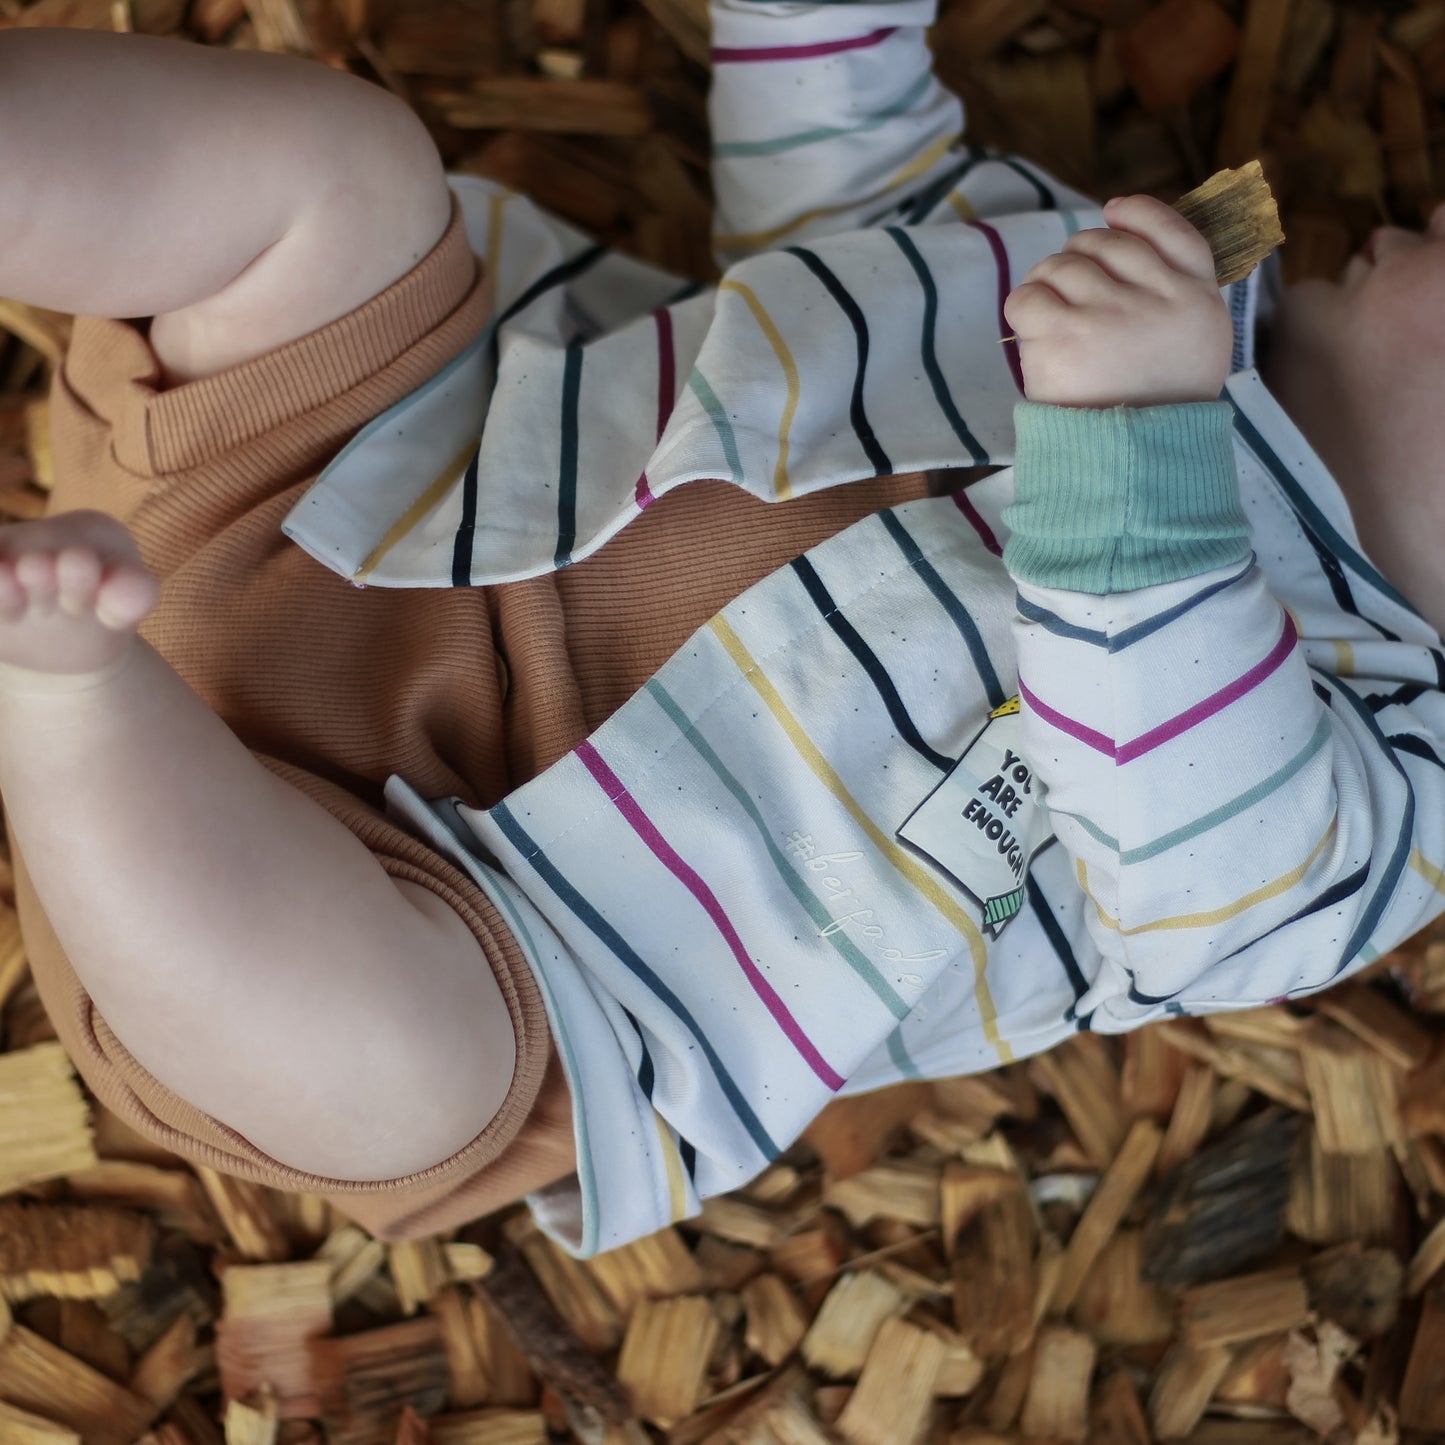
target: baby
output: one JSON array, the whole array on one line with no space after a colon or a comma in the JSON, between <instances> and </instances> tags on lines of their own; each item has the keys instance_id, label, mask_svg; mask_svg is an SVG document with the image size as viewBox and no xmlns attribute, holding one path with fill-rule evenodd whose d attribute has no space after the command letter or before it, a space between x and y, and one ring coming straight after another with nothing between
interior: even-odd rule
<instances>
[{"instance_id":1,"label":"baby","mask_svg":"<svg viewBox=\"0 0 1445 1445\"><path fill-rule=\"evenodd\" d=\"M582 1255L640 1237L759 1172L836 1092L996 1066L1069 1036L1319 990L1376 957L1445 908L1441 581L1428 549L1445 355L1445 209L1425 236L1386 228L1336 283L1304 282L1279 298L1262 379L1253 361L1256 279L1219 292L1203 238L1162 202L1136 195L1096 208L1028 164L962 144L962 107L933 80L924 41L932 0L809 6L715 1L713 114L721 287L703 290L603 251L496 185L447 176L416 117L379 89L310 63L133 37L0 32L0 293L81 316L52 400L58 482L48 519L0 530L0 778L32 968L57 1028L95 1093L134 1126L205 1165L325 1196L386 1238L442 1231L525 1194L545 1229ZM968 490L930 496L930 471L994 469ZM1375 567L1358 550L1339 482L1354 506Z\"/></svg>"}]
</instances>

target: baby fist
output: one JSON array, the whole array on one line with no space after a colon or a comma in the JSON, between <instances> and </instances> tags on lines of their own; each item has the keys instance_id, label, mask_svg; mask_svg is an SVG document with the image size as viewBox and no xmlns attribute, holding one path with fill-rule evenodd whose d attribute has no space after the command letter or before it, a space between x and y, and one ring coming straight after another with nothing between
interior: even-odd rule
<instances>
[{"instance_id":1,"label":"baby fist","mask_svg":"<svg viewBox=\"0 0 1445 1445\"><path fill-rule=\"evenodd\" d=\"M1082 230L1071 236L1061 251L1036 264L1008 296L1003 313L1018 337L1026 395L1031 401L1056 405L1103 408L1217 400L1227 377L1233 342L1231 318L1216 285L1211 251L1200 233L1172 208L1147 195L1113 199L1103 208L1107 227Z\"/></svg>"}]
</instances>

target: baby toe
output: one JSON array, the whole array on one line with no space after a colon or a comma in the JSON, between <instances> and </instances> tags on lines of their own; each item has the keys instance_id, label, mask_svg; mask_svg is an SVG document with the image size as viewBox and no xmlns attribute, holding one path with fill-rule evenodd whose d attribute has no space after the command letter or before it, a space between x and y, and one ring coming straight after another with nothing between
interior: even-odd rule
<instances>
[{"instance_id":1,"label":"baby toe","mask_svg":"<svg viewBox=\"0 0 1445 1445\"><path fill-rule=\"evenodd\" d=\"M58 589L54 556L44 552L31 552L20 557L14 561L15 576L30 605L44 610L54 606Z\"/></svg>"},{"instance_id":2,"label":"baby toe","mask_svg":"<svg viewBox=\"0 0 1445 1445\"><path fill-rule=\"evenodd\" d=\"M85 547L67 547L58 554L55 565L58 599L61 610L71 616L82 616L93 612L102 574L100 559L92 549Z\"/></svg>"},{"instance_id":3,"label":"baby toe","mask_svg":"<svg viewBox=\"0 0 1445 1445\"><path fill-rule=\"evenodd\" d=\"M147 571L135 567L123 566L113 571L103 582L96 597L95 608L97 619L107 628L118 631L136 627L154 607L159 598L160 586L154 576Z\"/></svg>"}]
</instances>

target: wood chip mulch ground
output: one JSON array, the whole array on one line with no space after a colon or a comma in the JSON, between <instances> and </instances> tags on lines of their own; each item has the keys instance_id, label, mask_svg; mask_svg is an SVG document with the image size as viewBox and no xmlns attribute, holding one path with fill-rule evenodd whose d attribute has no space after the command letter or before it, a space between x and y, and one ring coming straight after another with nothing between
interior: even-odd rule
<instances>
[{"instance_id":1,"label":"wood chip mulch ground","mask_svg":"<svg viewBox=\"0 0 1445 1445\"><path fill-rule=\"evenodd\" d=\"M1419 937L1359 981L1304 1006L1165 1023L1121 1040L1081 1035L1051 1054L970 1079L908 1085L835 1104L786 1157L746 1190L711 1202L700 1219L584 1264L569 1260L515 1209L426 1243L384 1246L312 1198L283 1195L200 1171L145 1143L83 1094L40 1009L0 865L0 1445L518 1445L571 1440L586 1445L982 1445L1020 1441L1379 1445L1445 1439L1445 932ZM1333 276L1377 224L1418 225L1445 185L1445 2L1274 0L945 0L934 43L943 77L967 99L971 140L1023 153L1098 198L1141 190L1173 201L1217 168L1261 158L1283 213L1286 277ZM0 26L41 24L176 34L206 44L294 51L398 91L428 120L449 168L505 180L604 240L702 281L712 278L706 150L707 20L704 0L329 0L0 0ZM43 390L68 341L69 319L0 300L0 517L38 516L51 475Z\"/></svg>"}]
</instances>

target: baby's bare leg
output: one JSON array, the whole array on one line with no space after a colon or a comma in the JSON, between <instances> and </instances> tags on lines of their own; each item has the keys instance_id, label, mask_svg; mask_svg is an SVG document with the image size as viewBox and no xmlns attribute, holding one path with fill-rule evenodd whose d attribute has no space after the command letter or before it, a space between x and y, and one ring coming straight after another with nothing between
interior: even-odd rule
<instances>
[{"instance_id":1,"label":"baby's bare leg","mask_svg":"<svg viewBox=\"0 0 1445 1445\"><path fill-rule=\"evenodd\" d=\"M115 317L157 317L151 342L183 380L246 360L347 313L400 277L439 239L451 210L440 160L420 120L394 97L361 79L294 57L220 50L168 39L61 30L0 31L0 295L70 313Z\"/></svg>"},{"instance_id":2,"label":"baby's bare leg","mask_svg":"<svg viewBox=\"0 0 1445 1445\"><path fill-rule=\"evenodd\" d=\"M393 880L342 823L260 765L187 684L134 633L160 592L123 527L99 512L75 512L0 530L0 794L36 893L79 978L120 1040L160 1080L288 1165L325 1176L359 1179L396 1177L442 1161L481 1131L503 1100L512 1077L514 1048L506 1007L479 945L457 915L424 887Z\"/></svg>"}]
</instances>

